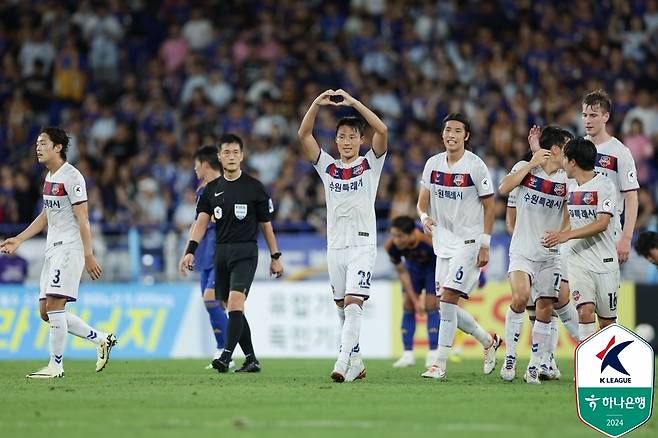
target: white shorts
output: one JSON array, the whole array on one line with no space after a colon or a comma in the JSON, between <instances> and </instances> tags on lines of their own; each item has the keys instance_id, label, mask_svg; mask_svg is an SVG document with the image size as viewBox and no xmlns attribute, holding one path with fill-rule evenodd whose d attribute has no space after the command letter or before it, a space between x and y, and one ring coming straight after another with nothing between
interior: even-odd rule
<instances>
[{"instance_id":1,"label":"white shorts","mask_svg":"<svg viewBox=\"0 0 658 438\"><path fill-rule=\"evenodd\" d=\"M596 313L600 317L606 319L612 319L617 317L617 302L618 292L620 285L620 271L618 270L606 273L597 273L589 271L579 267L572 266L570 269L570 289L576 307L586 304L594 304Z\"/></svg>"},{"instance_id":2,"label":"white shorts","mask_svg":"<svg viewBox=\"0 0 658 438\"><path fill-rule=\"evenodd\" d=\"M84 257L83 250L78 248L70 248L62 247L47 253L45 259L40 278L40 289L39 300L46 299L46 295L65 298L69 301L76 301L78 296L78 291L81 278L84 267Z\"/></svg>"},{"instance_id":3,"label":"white shorts","mask_svg":"<svg viewBox=\"0 0 658 438\"><path fill-rule=\"evenodd\" d=\"M352 295L361 297L365 300L369 299L372 275L374 269L377 250L376 245L369 245L337 249L328 249L327 254L328 268L329 276L333 294L336 301L344 299L346 295Z\"/></svg>"},{"instance_id":4,"label":"white shorts","mask_svg":"<svg viewBox=\"0 0 658 438\"><path fill-rule=\"evenodd\" d=\"M479 281L480 269L476 266L477 258L480 248L477 242L470 244L465 244L452 258L443 258L437 257L435 274L436 288L437 296L441 287L460 292L466 299Z\"/></svg>"},{"instance_id":5,"label":"white shorts","mask_svg":"<svg viewBox=\"0 0 658 438\"><path fill-rule=\"evenodd\" d=\"M531 286L531 295L530 299L533 304L540 298L551 298L557 300L559 293L561 278L560 258L555 258L545 261L533 261L518 255L510 255L510 260L508 272L519 271L526 273L530 276Z\"/></svg>"}]
</instances>

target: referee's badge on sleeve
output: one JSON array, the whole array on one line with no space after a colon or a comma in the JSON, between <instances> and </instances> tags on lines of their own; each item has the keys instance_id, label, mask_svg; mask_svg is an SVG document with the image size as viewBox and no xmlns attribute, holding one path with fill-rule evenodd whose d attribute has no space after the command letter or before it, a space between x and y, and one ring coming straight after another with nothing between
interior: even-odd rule
<instances>
[{"instance_id":1,"label":"referee's badge on sleeve","mask_svg":"<svg viewBox=\"0 0 658 438\"><path fill-rule=\"evenodd\" d=\"M247 204L235 204L234 207L234 213L237 219L242 220L246 217L247 213Z\"/></svg>"},{"instance_id":2,"label":"referee's badge on sleeve","mask_svg":"<svg viewBox=\"0 0 658 438\"><path fill-rule=\"evenodd\" d=\"M218 206L214 208L214 215L217 220L221 219L223 214L222 208Z\"/></svg>"},{"instance_id":3,"label":"referee's badge on sleeve","mask_svg":"<svg viewBox=\"0 0 658 438\"><path fill-rule=\"evenodd\" d=\"M274 208L272 199L270 197L268 200L268 205L269 213L273 213L274 212Z\"/></svg>"}]
</instances>

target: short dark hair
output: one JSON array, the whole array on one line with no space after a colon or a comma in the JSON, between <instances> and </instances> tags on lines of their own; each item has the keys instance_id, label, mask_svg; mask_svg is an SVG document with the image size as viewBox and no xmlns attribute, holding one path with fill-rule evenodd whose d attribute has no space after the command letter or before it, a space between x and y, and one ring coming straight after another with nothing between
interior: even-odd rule
<instances>
[{"instance_id":1,"label":"short dark hair","mask_svg":"<svg viewBox=\"0 0 658 438\"><path fill-rule=\"evenodd\" d=\"M470 135L471 131L470 123L466 117L466 116L461 113L457 112L458 113L450 113L443 119L442 124L442 131L444 130L446 125L448 121L457 121L463 124L465 131L469 136L465 141L465 145L467 145L470 139Z\"/></svg>"},{"instance_id":2,"label":"short dark hair","mask_svg":"<svg viewBox=\"0 0 658 438\"><path fill-rule=\"evenodd\" d=\"M201 163L208 163L212 169L217 170L221 170L221 165L217 155L219 151L218 147L214 145L204 145L195 152L193 158Z\"/></svg>"},{"instance_id":3,"label":"short dark hair","mask_svg":"<svg viewBox=\"0 0 658 438\"><path fill-rule=\"evenodd\" d=\"M60 152L60 156L65 162L67 158L66 154L69 144L69 138L65 130L60 127L46 127L41 129L40 134L44 133L48 136L53 143L53 146L60 144L62 147Z\"/></svg>"},{"instance_id":4,"label":"short dark hair","mask_svg":"<svg viewBox=\"0 0 658 438\"><path fill-rule=\"evenodd\" d=\"M363 136L365 129L365 121L361 117L353 116L349 116L345 117L342 117L338 122L336 126L336 136L338 131L341 126L346 126L350 127L354 129L358 132L360 136Z\"/></svg>"},{"instance_id":5,"label":"short dark hair","mask_svg":"<svg viewBox=\"0 0 658 438\"><path fill-rule=\"evenodd\" d=\"M599 89L589 93L584 96L583 101L583 105L593 107L598 106L602 110L609 113L611 111L612 105L611 99L607 92L603 89Z\"/></svg>"},{"instance_id":6,"label":"short dark hair","mask_svg":"<svg viewBox=\"0 0 658 438\"><path fill-rule=\"evenodd\" d=\"M577 138L569 141L564 148L564 153L568 160L575 160L576 163L581 169L590 171L594 169L596 161L597 153L596 146L589 140L582 138Z\"/></svg>"},{"instance_id":7,"label":"short dark hair","mask_svg":"<svg viewBox=\"0 0 658 438\"><path fill-rule=\"evenodd\" d=\"M414 232L415 228L415 220L408 216L399 216L394 218L391 223L390 228L397 228L401 230L404 234L410 234Z\"/></svg>"},{"instance_id":8,"label":"short dark hair","mask_svg":"<svg viewBox=\"0 0 658 438\"><path fill-rule=\"evenodd\" d=\"M238 144L241 151L243 151L244 148L243 141L238 135L231 133L226 133L221 136L218 142L218 148L221 152L222 145L225 144L230 144L234 143Z\"/></svg>"},{"instance_id":9,"label":"short dark hair","mask_svg":"<svg viewBox=\"0 0 658 438\"><path fill-rule=\"evenodd\" d=\"M539 140L540 148L550 150L552 146L556 146L563 147L565 143L573 139L573 135L566 130L554 125L549 125L542 129Z\"/></svg>"},{"instance_id":10,"label":"short dark hair","mask_svg":"<svg viewBox=\"0 0 658 438\"><path fill-rule=\"evenodd\" d=\"M635 249L638 254L643 257L647 257L650 255L650 251L655 248L658 248L658 233L653 231L643 231L638 237L635 243Z\"/></svg>"}]
</instances>

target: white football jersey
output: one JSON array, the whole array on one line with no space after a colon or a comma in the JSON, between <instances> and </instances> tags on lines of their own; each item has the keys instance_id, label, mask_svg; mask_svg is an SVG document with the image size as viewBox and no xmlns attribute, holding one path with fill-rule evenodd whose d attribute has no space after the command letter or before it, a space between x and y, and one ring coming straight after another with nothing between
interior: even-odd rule
<instances>
[{"instance_id":1,"label":"white football jersey","mask_svg":"<svg viewBox=\"0 0 658 438\"><path fill-rule=\"evenodd\" d=\"M617 230L621 230L621 215L624 209L624 192L639 190L639 184L637 180L637 173L635 163L630 151L621 141L613 137L606 142L596 145L597 151L597 157L595 167L595 171L608 177L614 185L617 193L615 199L616 210L615 221Z\"/></svg>"},{"instance_id":2,"label":"white football jersey","mask_svg":"<svg viewBox=\"0 0 658 438\"><path fill-rule=\"evenodd\" d=\"M73 245L82 248L82 241L80 235L78 222L73 211L73 205L87 201L86 183L82 175L71 163L66 162L53 174L47 172L43 189L43 201L48 223L47 241L46 252L61 245Z\"/></svg>"},{"instance_id":3,"label":"white football jersey","mask_svg":"<svg viewBox=\"0 0 658 438\"><path fill-rule=\"evenodd\" d=\"M508 206L516 206L516 222L510 246L510 255L519 255L534 261L546 261L558 255L559 251L558 247L548 249L541 245L541 238L547 230L560 230L562 224L567 193L567 177L565 172L561 169L549 176L539 165L530 171L523 179L522 183L513 190L513 199L508 198ZM512 168L511 175L527 164L527 161L521 161Z\"/></svg>"},{"instance_id":4,"label":"white football jersey","mask_svg":"<svg viewBox=\"0 0 658 438\"><path fill-rule=\"evenodd\" d=\"M603 175L598 174L580 187L575 181L570 183L567 200L572 231L595 222L599 213L609 214L611 218L606 230L596 235L586 238L570 240L571 244L567 252L569 266L576 265L586 270L597 273L611 272L619 269L614 233L615 225L616 207L615 203L617 192L611 180Z\"/></svg>"},{"instance_id":5,"label":"white football jersey","mask_svg":"<svg viewBox=\"0 0 658 438\"><path fill-rule=\"evenodd\" d=\"M465 242L472 243L473 239L479 242L484 230L484 213L480 198L493 195L493 189L489 172L484 162L475 154L467 150L461 159L451 167L447 162L447 153L443 152L429 158L425 166L422 177L421 184L430 191L430 207L429 216L438 223L432 234L434 250L437 256L444 258L452 258Z\"/></svg>"},{"instance_id":6,"label":"white football jersey","mask_svg":"<svg viewBox=\"0 0 658 438\"><path fill-rule=\"evenodd\" d=\"M327 243L329 249L340 249L349 247L369 245L376 245L377 241L376 232L376 219L374 205L380 177L385 159L386 153L377 158L372 148L363 156L359 156L353 163L345 164L339 159L335 159L322 150L318 161L314 166L324 185L327 208Z\"/></svg>"}]
</instances>

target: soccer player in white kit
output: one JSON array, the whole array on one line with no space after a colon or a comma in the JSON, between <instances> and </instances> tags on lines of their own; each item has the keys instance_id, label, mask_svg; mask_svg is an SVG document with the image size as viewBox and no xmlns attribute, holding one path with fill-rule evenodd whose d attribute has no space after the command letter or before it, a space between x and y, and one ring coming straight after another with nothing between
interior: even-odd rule
<instances>
[{"instance_id":1,"label":"soccer player in white kit","mask_svg":"<svg viewBox=\"0 0 658 438\"><path fill-rule=\"evenodd\" d=\"M475 337L484 346L484 374L490 374L496 366L496 351L501 342L497 335L487 333L468 312L458 306L460 297L467 298L477 283L481 268L488 263L490 242L494 216L494 201L490 175L485 163L476 155L465 149L470 135L470 125L463 115L454 113L444 118L442 136L446 151L429 158L423 172L417 208L425 232L432 234L434 250L437 256L435 280L440 301L441 324L439 330L437 361L421 376L429 378L445 379L447 361L457 328Z\"/></svg>"},{"instance_id":2,"label":"soccer player in white kit","mask_svg":"<svg viewBox=\"0 0 658 438\"><path fill-rule=\"evenodd\" d=\"M307 157L313 164L323 183L327 205L327 256L330 281L342 326L340 351L330 377L336 382L351 381L365 377L366 370L360 355L359 341L364 301L370 297L371 280L376 258L376 219L374 205L379 181L387 151L387 127L371 110L346 92L341 89L325 91L316 98L302 120L298 134ZM312 133L315 119L320 107L325 105L350 106L357 110L374 131L371 149L363 156L359 155L360 146L364 143L363 133L364 129L361 119L349 116L338 121L336 132L336 143L341 157L337 160L320 148Z\"/></svg>"},{"instance_id":3,"label":"soccer player in white kit","mask_svg":"<svg viewBox=\"0 0 658 438\"><path fill-rule=\"evenodd\" d=\"M579 337L581 341L596 332L595 319L596 313L601 328L614 323L616 319L617 295L620 279L620 274L615 237L616 206L617 192L611 180L605 176L595 172L595 163L597 156L597 149L591 141L586 139L576 139L568 142L564 149L565 156L563 165L568 177L576 180L569 185L568 206L571 226L570 230L546 232L542 244L549 249L564 242L571 241L567 254L570 289L579 313Z\"/></svg>"},{"instance_id":4,"label":"soccer player in white kit","mask_svg":"<svg viewBox=\"0 0 658 438\"><path fill-rule=\"evenodd\" d=\"M69 140L65 131L60 128L51 127L43 129L37 139L36 148L38 162L45 165L48 170L43 190L43 209L34 221L21 233L0 243L0 251L11 254L25 241L38 234L48 226L44 263L40 280L39 308L42 319L50 324L49 338L50 360L49 365L36 372L28 374L26 378L43 379L64 377L63 358L67 336L67 332L97 344L96 372L102 371L108 362L111 348L116 344L116 335L102 332L90 326L77 316L65 311L66 302L76 301L83 268L87 271L93 280L99 279L102 271L93 254L87 203L86 185L83 177L77 169L66 161L66 152Z\"/></svg>"},{"instance_id":5,"label":"soccer player in white kit","mask_svg":"<svg viewBox=\"0 0 658 438\"><path fill-rule=\"evenodd\" d=\"M616 191L614 202L617 210L614 218L616 247L618 259L621 264L625 263L628 258L638 210L638 192L639 186L635 164L629 149L619 140L608 133L606 129L606 125L609 118L612 103L610 98L604 90L597 90L587 94L583 99L582 106L582 117L587 139L591 140L597 148L595 171L608 177L612 182ZM624 216L624 224L622 229L621 218L622 212Z\"/></svg>"},{"instance_id":6,"label":"soccer player in white kit","mask_svg":"<svg viewBox=\"0 0 658 438\"><path fill-rule=\"evenodd\" d=\"M532 333L531 359L523 379L528 383L538 384L540 367L549 372L553 311L559 295L561 276L558 248L547 249L542 246L541 240L545 231L564 228L568 223L566 203L567 189L567 176L562 168L563 146L572 138L568 131L550 126L543 129L539 139L541 148L535 152L530 161L519 161L502 181L498 191L503 195L510 194L516 208L516 218L510 248L509 278L512 291L512 301L506 315L505 330L505 340L506 346L505 363L501 369L501 379L512 382L516 374L516 349L523 326L525 310L529 300L536 309Z\"/></svg>"}]
</instances>

